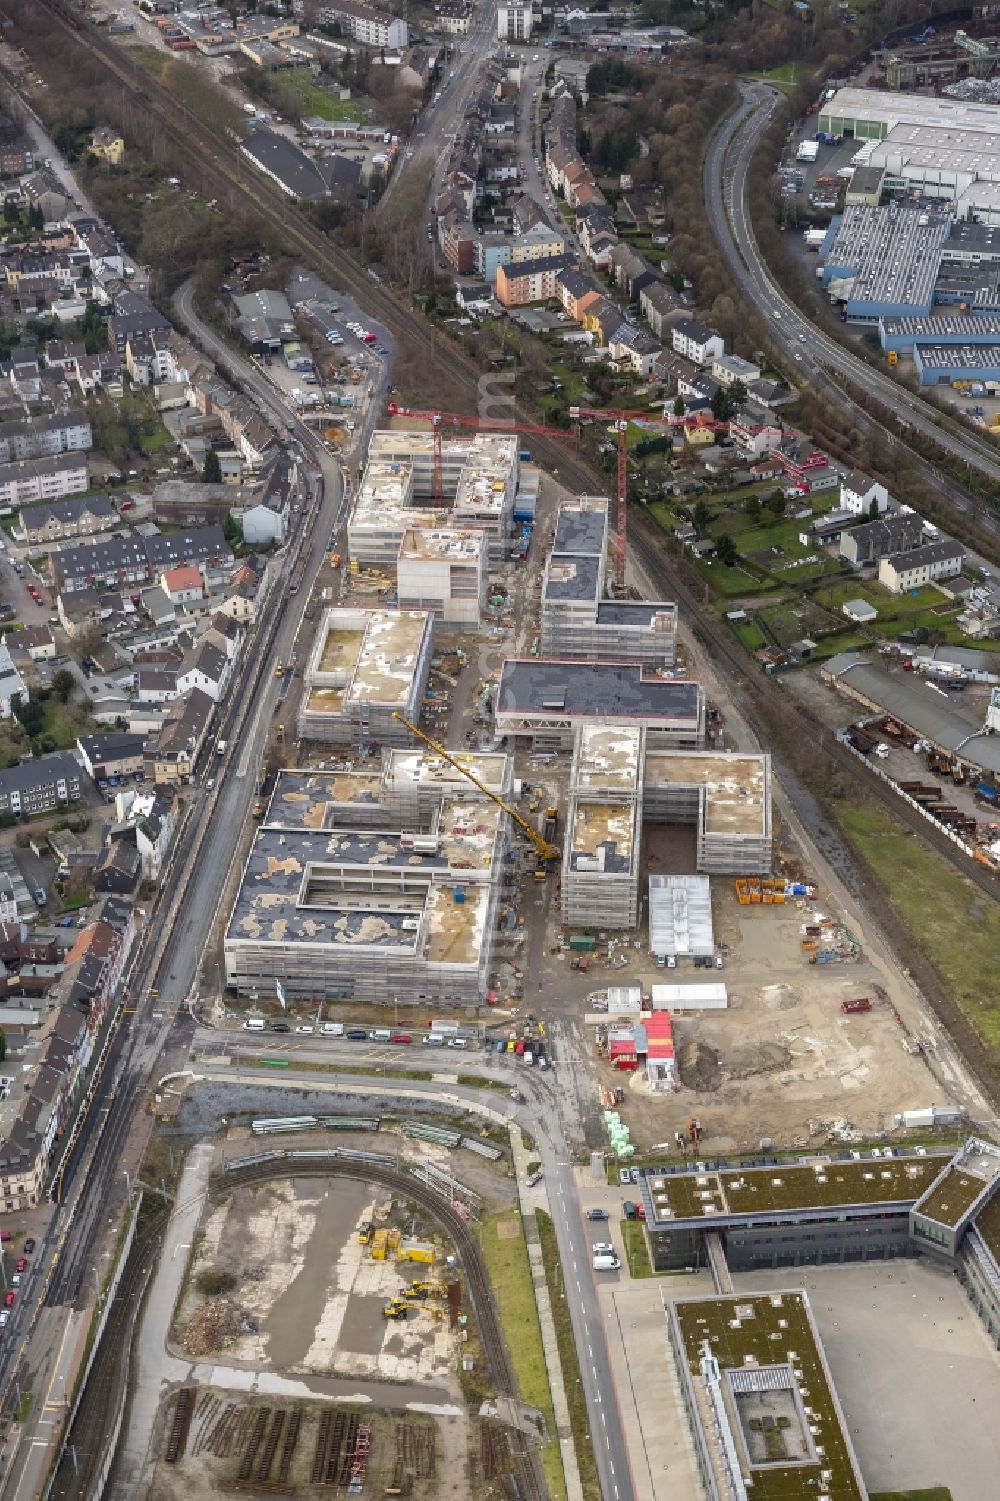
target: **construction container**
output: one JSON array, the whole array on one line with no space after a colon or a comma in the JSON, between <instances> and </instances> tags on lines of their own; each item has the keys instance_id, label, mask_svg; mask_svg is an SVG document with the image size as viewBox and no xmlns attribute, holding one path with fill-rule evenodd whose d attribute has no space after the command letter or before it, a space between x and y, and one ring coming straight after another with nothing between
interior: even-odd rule
<instances>
[{"instance_id":1,"label":"construction container","mask_svg":"<svg viewBox=\"0 0 1000 1501\"><path fill-rule=\"evenodd\" d=\"M569 949L574 952L585 952L589 953L595 951L597 947L597 939L589 935L572 935L569 940Z\"/></svg>"},{"instance_id":2,"label":"construction container","mask_svg":"<svg viewBox=\"0 0 1000 1501\"><path fill-rule=\"evenodd\" d=\"M436 1259L436 1251L433 1245L429 1243L404 1239L399 1242L397 1253L397 1260L433 1265Z\"/></svg>"}]
</instances>

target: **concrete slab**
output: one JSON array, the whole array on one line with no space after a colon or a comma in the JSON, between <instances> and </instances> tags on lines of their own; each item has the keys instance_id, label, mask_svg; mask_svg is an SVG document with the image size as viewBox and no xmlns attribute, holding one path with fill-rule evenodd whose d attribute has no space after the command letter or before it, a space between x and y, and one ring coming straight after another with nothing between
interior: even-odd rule
<instances>
[{"instance_id":1,"label":"concrete slab","mask_svg":"<svg viewBox=\"0 0 1000 1501\"><path fill-rule=\"evenodd\" d=\"M942 1484L950 1487L953 1501L977 1501L995 1493L1000 1465L1000 1435L990 1417L1000 1406L1000 1360L955 1276L923 1259L761 1272L733 1275L736 1291L801 1286L807 1290L866 1483L872 1491L894 1491Z\"/></svg>"},{"instance_id":2,"label":"concrete slab","mask_svg":"<svg viewBox=\"0 0 1000 1501\"><path fill-rule=\"evenodd\" d=\"M598 1289L623 1428L631 1462L632 1482L636 1501L701 1501L702 1496L687 1421L668 1346L664 1305L664 1299L712 1292L712 1280L707 1273L630 1281L624 1272Z\"/></svg>"}]
</instances>

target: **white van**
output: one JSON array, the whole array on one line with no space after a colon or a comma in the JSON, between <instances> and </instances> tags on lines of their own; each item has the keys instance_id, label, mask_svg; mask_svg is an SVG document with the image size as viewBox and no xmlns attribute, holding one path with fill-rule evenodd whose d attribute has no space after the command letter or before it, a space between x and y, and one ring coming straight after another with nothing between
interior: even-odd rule
<instances>
[{"instance_id":1,"label":"white van","mask_svg":"<svg viewBox=\"0 0 1000 1501\"><path fill-rule=\"evenodd\" d=\"M468 1045L467 1040L461 1037L453 1037L448 1040L448 1045L453 1048L460 1049L466 1049Z\"/></svg>"},{"instance_id":2,"label":"white van","mask_svg":"<svg viewBox=\"0 0 1000 1501\"><path fill-rule=\"evenodd\" d=\"M248 1018L243 1025L243 1029L247 1031L258 1032L263 1032L265 1029L265 1021L261 1018Z\"/></svg>"},{"instance_id":3,"label":"white van","mask_svg":"<svg viewBox=\"0 0 1000 1501\"><path fill-rule=\"evenodd\" d=\"M336 1022L324 1022L321 1029L324 1036L341 1037L344 1035L344 1025Z\"/></svg>"},{"instance_id":4,"label":"white van","mask_svg":"<svg viewBox=\"0 0 1000 1501\"><path fill-rule=\"evenodd\" d=\"M616 1271L620 1269L620 1261L618 1257L615 1253L602 1253L594 1256L593 1263L594 1270L599 1272L604 1271Z\"/></svg>"},{"instance_id":5,"label":"white van","mask_svg":"<svg viewBox=\"0 0 1000 1501\"><path fill-rule=\"evenodd\" d=\"M391 1029L374 1029L370 1034L372 1041L387 1042L391 1039Z\"/></svg>"}]
</instances>

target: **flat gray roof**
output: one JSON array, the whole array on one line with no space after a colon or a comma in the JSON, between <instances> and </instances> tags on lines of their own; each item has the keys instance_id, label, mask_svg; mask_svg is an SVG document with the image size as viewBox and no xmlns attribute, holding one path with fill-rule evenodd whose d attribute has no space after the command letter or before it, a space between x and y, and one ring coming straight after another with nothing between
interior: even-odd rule
<instances>
[{"instance_id":1,"label":"flat gray roof","mask_svg":"<svg viewBox=\"0 0 1000 1501\"><path fill-rule=\"evenodd\" d=\"M630 626L649 626L655 617L666 614L677 616L677 607L675 603L662 601L653 602L638 601L609 600L598 603L597 624L602 625L616 624Z\"/></svg>"},{"instance_id":2,"label":"flat gray roof","mask_svg":"<svg viewBox=\"0 0 1000 1501\"><path fill-rule=\"evenodd\" d=\"M988 367L992 369L1000 367L1000 343L963 345L922 343L918 346L920 363L924 366L957 371L974 370Z\"/></svg>"},{"instance_id":3,"label":"flat gray roof","mask_svg":"<svg viewBox=\"0 0 1000 1501\"><path fill-rule=\"evenodd\" d=\"M607 528L607 509L594 509L571 504L560 506L552 550L553 555L563 553L600 555L603 549L605 533Z\"/></svg>"},{"instance_id":4,"label":"flat gray roof","mask_svg":"<svg viewBox=\"0 0 1000 1501\"><path fill-rule=\"evenodd\" d=\"M553 660L510 658L504 660L496 703L498 713L578 715L616 717L629 719L689 721L693 726L701 722L702 690L698 682L645 676L640 665L625 663L590 663Z\"/></svg>"},{"instance_id":5,"label":"flat gray roof","mask_svg":"<svg viewBox=\"0 0 1000 1501\"><path fill-rule=\"evenodd\" d=\"M546 600L560 600L599 601L602 586L600 556L578 554L568 555L553 553L550 558L545 578L544 595Z\"/></svg>"},{"instance_id":6,"label":"flat gray roof","mask_svg":"<svg viewBox=\"0 0 1000 1501\"><path fill-rule=\"evenodd\" d=\"M938 746L960 754L962 758L995 773L1000 773L1000 737L982 734L982 717L974 717L961 702L963 695L950 695L945 700L912 674L890 673L879 664L866 657L842 654L828 661L823 671L835 680L843 682Z\"/></svg>"}]
</instances>

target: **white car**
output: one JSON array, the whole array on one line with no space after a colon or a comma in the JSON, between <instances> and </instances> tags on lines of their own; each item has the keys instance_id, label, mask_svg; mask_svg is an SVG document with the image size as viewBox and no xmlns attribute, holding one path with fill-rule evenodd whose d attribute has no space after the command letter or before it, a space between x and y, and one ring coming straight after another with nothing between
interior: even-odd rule
<instances>
[{"instance_id":1,"label":"white car","mask_svg":"<svg viewBox=\"0 0 1000 1501\"><path fill-rule=\"evenodd\" d=\"M297 1034L304 1035L313 1035L315 1030L314 1026L311 1024L302 1024L297 1026L295 1030Z\"/></svg>"},{"instance_id":2,"label":"white car","mask_svg":"<svg viewBox=\"0 0 1000 1501\"><path fill-rule=\"evenodd\" d=\"M599 1242L592 1245L593 1254L596 1256L603 1255L613 1255L615 1252L613 1244L604 1242Z\"/></svg>"}]
</instances>

